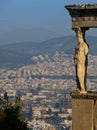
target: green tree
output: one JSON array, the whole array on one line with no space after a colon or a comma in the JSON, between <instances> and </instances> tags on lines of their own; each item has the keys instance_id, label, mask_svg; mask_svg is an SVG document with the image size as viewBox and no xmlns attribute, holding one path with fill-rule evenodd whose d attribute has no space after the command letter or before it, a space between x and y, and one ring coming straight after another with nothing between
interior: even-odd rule
<instances>
[{"instance_id":1,"label":"green tree","mask_svg":"<svg viewBox=\"0 0 97 130\"><path fill-rule=\"evenodd\" d=\"M0 110L0 122L3 122L5 119L6 115L3 109L1 107Z\"/></svg>"},{"instance_id":2,"label":"green tree","mask_svg":"<svg viewBox=\"0 0 97 130\"><path fill-rule=\"evenodd\" d=\"M9 104L7 103L9 103L8 98L7 91L6 93L5 91L4 96L5 107L8 107Z\"/></svg>"},{"instance_id":3,"label":"green tree","mask_svg":"<svg viewBox=\"0 0 97 130\"><path fill-rule=\"evenodd\" d=\"M5 114L7 115L5 119L5 123L4 128L7 130L7 128L10 128L10 130L18 130L16 129L21 130L27 130L27 123L22 120L20 120L20 107L11 107L6 109L5 110Z\"/></svg>"},{"instance_id":4,"label":"green tree","mask_svg":"<svg viewBox=\"0 0 97 130\"><path fill-rule=\"evenodd\" d=\"M22 116L22 111L21 102L20 98L16 98L16 100L13 106L12 104L11 104L8 99L7 93L5 93L4 96L4 102L3 99L1 103L0 101L0 130L27 130L27 123L23 121ZM5 102L5 106L4 104Z\"/></svg>"}]
</instances>

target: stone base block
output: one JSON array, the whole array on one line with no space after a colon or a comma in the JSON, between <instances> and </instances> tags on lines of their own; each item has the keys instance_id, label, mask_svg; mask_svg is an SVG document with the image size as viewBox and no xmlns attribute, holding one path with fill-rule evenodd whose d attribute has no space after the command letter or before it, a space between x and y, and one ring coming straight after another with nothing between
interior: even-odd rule
<instances>
[{"instance_id":1,"label":"stone base block","mask_svg":"<svg viewBox=\"0 0 97 130\"><path fill-rule=\"evenodd\" d=\"M78 93L73 92L71 93L72 101L72 130L97 130L97 101L96 103L97 98L97 94L93 93L81 94L77 92Z\"/></svg>"}]
</instances>

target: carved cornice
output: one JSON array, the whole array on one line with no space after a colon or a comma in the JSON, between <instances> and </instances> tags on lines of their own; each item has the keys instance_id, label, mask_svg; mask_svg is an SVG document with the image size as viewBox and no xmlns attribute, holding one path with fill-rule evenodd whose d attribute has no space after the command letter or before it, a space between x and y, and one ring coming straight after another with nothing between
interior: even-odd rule
<instances>
[{"instance_id":1,"label":"carved cornice","mask_svg":"<svg viewBox=\"0 0 97 130\"><path fill-rule=\"evenodd\" d=\"M72 20L72 29L80 27L97 27L97 4L85 4L81 5L66 5L65 7L69 12L71 16Z\"/></svg>"}]
</instances>

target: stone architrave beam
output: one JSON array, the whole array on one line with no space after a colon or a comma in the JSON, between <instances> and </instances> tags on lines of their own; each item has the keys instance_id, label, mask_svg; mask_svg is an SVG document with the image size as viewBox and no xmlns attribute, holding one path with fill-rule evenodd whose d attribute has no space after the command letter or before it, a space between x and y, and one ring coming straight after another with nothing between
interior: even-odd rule
<instances>
[{"instance_id":1,"label":"stone architrave beam","mask_svg":"<svg viewBox=\"0 0 97 130\"><path fill-rule=\"evenodd\" d=\"M69 11L69 12L71 16L72 20L72 29L79 28L79 27L83 28L81 27L88 28L93 28L97 27L97 4L89 4L85 5L68 5L64 7Z\"/></svg>"}]
</instances>

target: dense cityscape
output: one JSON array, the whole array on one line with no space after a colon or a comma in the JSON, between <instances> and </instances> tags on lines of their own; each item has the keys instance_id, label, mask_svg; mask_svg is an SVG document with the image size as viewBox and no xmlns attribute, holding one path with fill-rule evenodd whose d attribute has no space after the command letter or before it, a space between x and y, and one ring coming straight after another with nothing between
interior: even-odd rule
<instances>
[{"instance_id":1,"label":"dense cityscape","mask_svg":"<svg viewBox=\"0 0 97 130\"><path fill-rule=\"evenodd\" d=\"M35 64L32 64L27 66L23 66L14 70L2 68L0 70L0 94L3 99L3 96L6 91L8 95L11 100L12 101L13 101L15 97L19 96L25 105L23 109L23 116L24 120L26 120L28 124L28 128L31 130L71 130L72 122L72 114L71 101L70 92L76 89L75 72L73 60L73 56L72 55L68 55L63 52L56 52L52 57L45 55L33 56L32 58L35 62ZM96 70L97 62L97 56L95 56L89 55L88 71L87 86L87 90L90 91L96 90L97 81L96 76L97 78L97 68Z\"/></svg>"}]
</instances>

